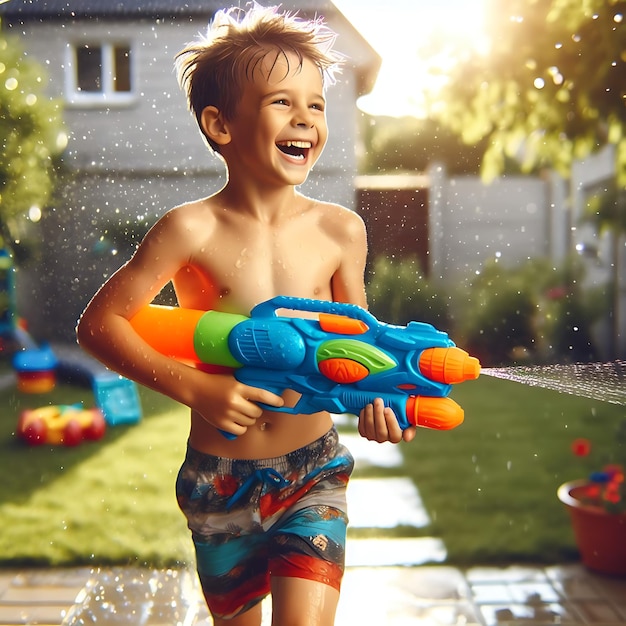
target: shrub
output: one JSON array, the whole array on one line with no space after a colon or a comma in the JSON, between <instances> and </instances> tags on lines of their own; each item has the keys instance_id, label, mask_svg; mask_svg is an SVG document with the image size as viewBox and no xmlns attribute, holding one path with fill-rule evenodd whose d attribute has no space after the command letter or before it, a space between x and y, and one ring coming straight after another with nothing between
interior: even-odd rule
<instances>
[{"instance_id":1,"label":"shrub","mask_svg":"<svg viewBox=\"0 0 626 626\"><path fill-rule=\"evenodd\" d=\"M535 351L535 320L537 312L536 298L532 284L528 283L527 272L506 270L495 262L488 265L470 284L469 291L455 300L455 324L464 348L480 359L483 365L501 365L515 359L514 355L528 354Z\"/></svg>"},{"instance_id":2,"label":"shrub","mask_svg":"<svg viewBox=\"0 0 626 626\"><path fill-rule=\"evenodd\" d=\"M575 259L568 259L561 267L554 267L547 259L532 260L517 268L506 268L495 262L490 263L471 283L466 295L461 294L454 304L456 331L465 348L480 358L483 365L501 365L521 361L588 361L596 357L591 330L592 325L606 308L607 302L603 288L583 291L581 284L583 276L583 266Z\"/></svg>"},{"instance_id":3,"label":"shrub","mask_svg":"<svg viewBox=\"0 0 626 626\"><path fill-rule=\"evenodd\" d=\"M379 320L393 324L406 325L412 320L430 323L439 329L446 330L449 325L448 312L448 299L445 293L428 282L422 272L417 257L391 258L380 256L374 260L367 287L368 297L371 311Z\"/></svg>"}]
</instances>

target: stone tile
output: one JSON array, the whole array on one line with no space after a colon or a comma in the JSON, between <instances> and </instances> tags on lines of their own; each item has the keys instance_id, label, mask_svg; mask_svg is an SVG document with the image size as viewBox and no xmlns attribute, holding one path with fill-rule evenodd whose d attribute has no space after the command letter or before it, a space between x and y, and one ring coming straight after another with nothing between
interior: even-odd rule
<instances>
[{"instance_id":1,"label":"stone tile","mask_svg":"<svg viewBox=\"0 0 626 626\"><path fill-rule=\"evenodd\" d=\"M82 568L47 568L23 570L15 573L12 583L15 586L58 586L81 587L87 582L94 571L94 568L84 567Z\"/></svg>"},{"instance_id":2,"label":"stone tile","mask_svg":"<svg viewBox=\"0 0 626 626\"><path fill-rule=\"evenodd\" d=\"M467 570L466 577L470 583L479 582L487 582L494 581L506 583L531 582L543 582L547 580L547 576L545 572L542 568L512 565L507 567L474 567Z\"/></svg>"},{"instance_id":3,"label":"stone tile","mask_svg":"<svg viewBox=\"0 0 626 626\"><path fill-rule=\"evenodd\" d=\"M535 605L541 603L559 602L561 598L552 585L546 582L523 582L509 585L514 601L521 603Z\"/></svg>"},{"instance_id":4,"label":"stone tile","mask_svg":"<svg viewBox=\"0 0 626 626\"><path fill-rule=\"evenodd\" d=\"M15 576L15 573L11 572L0 571L0 602L2 599L3 595L10 586Z\"/></svg>"},{"instance_id":5,"label":"stone tile","mask_svg":"<svg viewBox=\"0 0 626 626\"><path fill-rule=\"evenodd\" d=\"M513 597L511 587L505 583L499 583L494 581L487 583L470 584L470 588L473 599L477 604L488 603L513 603Z\"/></svg>"},{"instance_id":6,"label":"stone tile","mask_svg":"<svg viewBox=\"0 0 626 626\"><path fill-rule=\"evenodd\" d=\"M468 600L469 596L469 591L463 575L456 568L444 566L425 566L412 568L398 567L373 567L350 569L346 571L345 579L349 585L359 588L374 587L388 588L390 587L410 594L412 598L432 602Z\"/></svg>"},{"instance_id":7,"label":"stone tile","mask_svg":"<svg viewBox=\"0 0 626 626\"><path fill-rule=\"evenodd\" d=\"M422 565L418 567L394 566L347 567L336 626L370 625L399 626L507 626L563 624L573 626L581 625L626 626L626 580L600 576L576 565L537 568L531 567L471 568L466 572L444 565ZM0 570L0 625L78 626L80 616L110 626L142 623L146 626L192 626L212 626L194 574L189 571L117 568L101 569L78 568L65 570L47 569L16 571ZM430 542L445 557L445 546L433 538L381 540L348 539L348 563L360 555L364 563L376 561L419 561L426 552L423 548ZM269 626L271 619L271 598L263 604L263 626ZM72 596L82 585L80 604L70 609Z\"/></svg>"},{"instance_id":8,"label":"stone tile","mask_svg":"<svg viewBox=\"0 0 626 626\"><path fill-rule=\"evenodd\" d=\"M347 493L349 518L351 528L393 528L400 525L412 526L420 528L430 525L430 519L425 509L418 491L414 484L409 478L401 477L392 477L388 478L354 479L348 482Z\"/></svg>"},{"instance_id":9,"label":"stone tile","mask_svg":"<svg viewBox=\"0 0 626 626\"><path fill-rule=\"evenodd\" d=\"M405 538L378 540L374 539L348 539L346 549L346 567L376 567L422 565L426 563L443 563L448 555L445 546L440 539L425 537L423 538Z\"/></svg>"},{"instance_id":10,"label":"stone tile","mask_svg":"<svg viewBox=\"0 0 626 626\"><path fill-rule=\"evenodd\" d=\"M32 625L52 625L56 626L61 624L67 612L68 607L50 606L46 606L27 604L10 605L0 604L0 625L8 625L12 626L25 624Z\"/></svg>"},{"instance_id":11,"label":"stone tile","mask_svg":"<svg viewBox=\"0 0 626 626\"><path fill-rule=\"evenodd\" d=\"M351 626L355 624L395 626L426 624L437 626L480 624L477 613L467 599L467 589L463 576L453 568L444 567L420 568L363 568L348 570L345 577L335 626Z\"/></svg>"},{"instance_id":12,"label":"stone tile","mask_svg":"<svg viewBox=\"0 0 626 626\"><path fill-rule=\"evenodd\" d=\"M581 624L579 619L560 604L546 604L538 606L532 606L523 604L506 603L502 604L488 604L479 606L486 626L514 626L524 624L531 624L535 626L554 624Z\"/></svg>"},{"instance_id":13,"label":"stone tile","mask_svg":"<svg viewBox=\"0 0 626 626\"><path fill-rule=\"evenodd\" d=\"M372 466L390 468L402 466L403 461L403 457L397 445L387 442L383 443L373 442L366 439L357 434L345 434L341 433L340 438L341 442L349 449L354 458L357 467Z\"/></svg>"},{"instance_id":14,"label":"stone tile","mask_svg":"<svg viewBox=\"0 0 626 626\"><path fill-rule=\"evenodd\" d=\"M29 603L40 605L44 604L72 606L83 587L65 587L41 585L37 586L19 587L11 586L2 597L2 603L12 604Z\"/></svg>"},{"instance_id":15,"label":"stone tile","mask_svg":"<svg viewBox=\"0 0 626 626\"><path fill-rule=\"evenodd\" d=\"M626 603L626 578L617 578L597 575L593 575L592 579L594 586L598 589L601 596L607 600L615 604L622 603Z\"/></svg>"},{"instance_id":16,"label":"stone tile","mask_svg":"<svg viewBox=\"0 0 626 626\"><path fill-rule=\"evenodd\" d=\"M594 599L602 597L598 587L586 571L580 566L555 566L546 569L546 573L552 585L561 596L576 599Z\"/></svg>"},{"instance_id":17,"label":"stone tile","mask_svg":"<svg viewBox=\"0 0 626 626\"><path fill-rule=\"evenodd\" d=\"M622 623L626 624L626 599L622 600L616 604L616 609L622 619Z\"/></svg>"},{"instance_id":18,"label":"stone tile","mask_svg":"<svg viewBox=\"0 0 626 626\"><path fill-rule=\"evenodd\" d=\"M340 607L338 611L335 626L375 625L394 626L416 626L421 624L431 626L482 626L482 622L472 606L468 604L427 605L409 604L397 604L395 605L362 603L345 612Z\"/></svg>"},{"instance_id":19,"label":"stone tile","mask_svg":"<svg viewBox=\"0 0 626 626\"><path fill-rule=\"evenodd\" d=\"M612 607L603 601L586 600L574 603L575 608L583 617L586 624L594 624L621 623L621 617L615 608Z\"/></svg>"}]
</instances>

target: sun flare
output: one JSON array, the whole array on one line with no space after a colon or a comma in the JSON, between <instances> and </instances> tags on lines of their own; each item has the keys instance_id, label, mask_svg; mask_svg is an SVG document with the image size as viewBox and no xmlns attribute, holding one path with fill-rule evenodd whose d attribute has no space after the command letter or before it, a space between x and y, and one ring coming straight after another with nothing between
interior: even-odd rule
<instances>
[{"instance_id":1,"label":"sun flare","mask_svg":"<svg viewBox=\"0 0 626 626\"><path fill-rule=\"evenodd\" d=\"M359 100L359 107L369 114L397 116L425 114L427 94L437 90L440 80L428 70L435 67L445 72L446 64L452 63L450 57L429 51L426 45L435 34L441 44L449 43L468 49L485 51L487 39L484 21L484 0L438 0L387 0L382 11L380 0L335 0L335 4L362 34L369 43L382 56L382 64L378 79L373 91Z\"/></svg>"}]
</instances>

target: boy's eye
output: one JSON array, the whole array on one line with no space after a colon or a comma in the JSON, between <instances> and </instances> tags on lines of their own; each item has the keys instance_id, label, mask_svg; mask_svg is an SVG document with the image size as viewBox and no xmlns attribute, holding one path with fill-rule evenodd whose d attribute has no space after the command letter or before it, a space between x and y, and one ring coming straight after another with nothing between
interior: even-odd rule
<instances>
[{"instance_id":1,"label":"boy's eye","mask_svg":"<svg viewBox=\"0 0 626 626\"><path fill-rule=\"evenodd\" d=\"M282 98L280 99L278 99L274 102L275 104L286 105L284 106L288 105L288 101L286 99Z\"/></svg>"}]
</instances>

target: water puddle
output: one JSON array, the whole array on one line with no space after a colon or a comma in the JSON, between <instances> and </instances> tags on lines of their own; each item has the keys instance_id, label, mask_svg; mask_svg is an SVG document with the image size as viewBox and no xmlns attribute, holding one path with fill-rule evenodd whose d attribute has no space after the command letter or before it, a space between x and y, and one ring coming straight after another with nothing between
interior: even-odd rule
<instances>
[{"instance_id":1,"label":"water puddle","mask_svg":"<svg viewBox=\"0 0 626 626\"><path fill-rule=\"evenodd\" d=\"M109 626L191 626L196 622L199 606L199 593L197 587L195 573L177 570L153 570L121 567L109 569L96 569L64 620L62 626L80 626L98 624Z\"/></svg>"}]
</instances>

